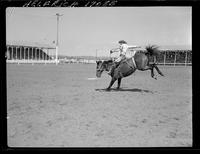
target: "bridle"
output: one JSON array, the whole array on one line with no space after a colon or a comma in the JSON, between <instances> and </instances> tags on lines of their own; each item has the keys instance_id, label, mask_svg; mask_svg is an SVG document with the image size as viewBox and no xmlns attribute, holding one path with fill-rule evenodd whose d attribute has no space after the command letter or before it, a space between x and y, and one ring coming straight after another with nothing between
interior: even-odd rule
<instances>
[{"instance_id":1,"label":"bridle","mask_svg":"<svg viewBox=\"0 0 200 154\"><path fill-rule=\"evenodd\" d=\"M109 72L108 64L107 63L103 63L105 62L103 61L98 68L98 69L95 70L98 72L103 72L104 71ZM103 67L101 66L104 65ZM105 65L106 65L106 66L105 67Z\"/></svg>"},{"instance_id":2,"label":"bridle","mask_svg":"<svg viewBox=\"0 0 200 154\"><path fill-rule=\"evenodd\" d=\"M98 72L103 72L104 71L104 67L102 70L103 61L98 68L97 71Z\"/></svg>"}]
</instances>

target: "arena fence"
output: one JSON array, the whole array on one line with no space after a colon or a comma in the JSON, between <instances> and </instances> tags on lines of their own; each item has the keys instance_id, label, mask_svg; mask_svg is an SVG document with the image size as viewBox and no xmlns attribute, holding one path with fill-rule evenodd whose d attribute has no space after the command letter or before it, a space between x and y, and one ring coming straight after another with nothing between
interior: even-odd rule
<instances>
[{"instance_id":1,"label":"arena fence","mask_svg":"<svg viewBox=\"0 0 200 154\"><path fill-rule=\"evenodd\" d=\"M38 63L45 63L43 64L50 63L56 63L55 52L55 48L51 47L43 47L25 46L7 45L6 56L6 62L9 63L33 63L31 64Z\"/></svg>"},{"instance_id":2,"label":"arena fence","mask_svg":"<svg viewBox=\"0 0 200 154\"><path fill-rule=\"evenodd\" d=\"M157 57L157 59L156 59L152 57L150 58L150 62L154 62L156 60L159 65L171 65L175 66L180 65L191 66L192 64L192 51L190 50L161 50L160 56L159 54ZM145 51L140 51L143 52Z\"/></svg>"}]
</instances>

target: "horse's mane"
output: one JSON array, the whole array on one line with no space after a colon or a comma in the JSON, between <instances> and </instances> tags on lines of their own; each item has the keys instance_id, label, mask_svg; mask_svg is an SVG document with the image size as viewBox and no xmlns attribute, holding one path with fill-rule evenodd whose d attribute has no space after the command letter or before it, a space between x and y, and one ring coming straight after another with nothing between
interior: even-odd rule
<instances>
[{"instance_id":1,"label":"horse's mane","mask_svg":"<svg viewBox=\"0 0 200 154\"><path fill-rule=\"evenodd\" d=\"M159 55L160 53L158 49L158 46L154 45L150 45L146 46L147 53L145 54L149 54L151 56L155 55Z\"/></svg>"}]
</instances>

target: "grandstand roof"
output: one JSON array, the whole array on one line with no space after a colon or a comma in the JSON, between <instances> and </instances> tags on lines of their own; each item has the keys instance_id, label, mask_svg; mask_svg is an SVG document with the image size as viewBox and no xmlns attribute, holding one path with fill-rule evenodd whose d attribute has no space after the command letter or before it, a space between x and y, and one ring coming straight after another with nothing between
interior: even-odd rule
<instances>
[{"instance_id":1,"label":"grandstand roof","mask_svg":"<svg viewBox=\"0 0 200 154\"><path fill-rule=\"evenodd\" d=\"M7 46L8 45L17 46L32 47L43 48L51 49L55 49L55 46L47 44L36 42L21 41L6 41Z\"/></svg>"}]
</instances>

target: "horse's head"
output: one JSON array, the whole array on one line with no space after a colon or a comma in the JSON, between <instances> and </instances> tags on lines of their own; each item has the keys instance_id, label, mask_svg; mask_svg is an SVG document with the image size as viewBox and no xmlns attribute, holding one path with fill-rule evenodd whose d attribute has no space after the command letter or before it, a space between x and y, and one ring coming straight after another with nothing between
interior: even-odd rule
<instances>
[{"instance_id":1,"label":"horse's head","mask_svg":"<svg viewBox=\"0 0 200 154\"><path fill-rule=\"evenodd\" d=\"M109 71L113 62L112 60L105 61L101 60L103 61L100 60L95 62L97 63L96 70L96 75L97 77L101 77L102 72L105 71Z\"/></svg>"}]
</instances>

